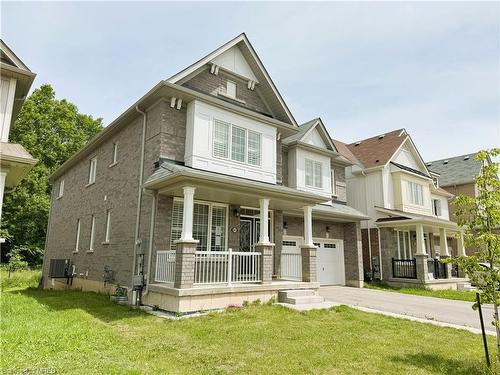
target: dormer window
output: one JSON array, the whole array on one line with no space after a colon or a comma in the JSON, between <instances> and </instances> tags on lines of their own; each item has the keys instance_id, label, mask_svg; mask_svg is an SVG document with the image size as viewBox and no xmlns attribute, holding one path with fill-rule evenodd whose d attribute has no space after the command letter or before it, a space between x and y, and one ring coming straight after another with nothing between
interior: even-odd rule
<instances>
[{"instance_id":1,"label":"dormer window","mask_svg":"<svg viewBox=\"0 0 500 375\"><path fill-rule=\"evenodd\" d=\"M226 94L227 96L232 98L236 98L236 83L232 81L228 80L227 79L226 88Z\"/></svg>"},{"instance_id":2,"label":"dormer window","mask_svg":"<svg viewBox=\"0 0 500 375\"><path fill-rule=\"evenodd\" d=\"M318 188L322 189L322 163L308 159L305 159L305 182L306 186Z\"/></svg>"}]
</instances>

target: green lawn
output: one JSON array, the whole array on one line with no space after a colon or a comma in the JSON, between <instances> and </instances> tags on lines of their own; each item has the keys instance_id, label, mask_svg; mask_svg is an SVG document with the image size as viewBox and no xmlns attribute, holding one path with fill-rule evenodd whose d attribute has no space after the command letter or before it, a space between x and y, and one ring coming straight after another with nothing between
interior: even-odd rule
<instances>
[{"instance_id":1,"label":"green lawn","mask_svg":"<svg viewBox=\"0 0 500 375\"><path fill-rule=\"evenodd\" d=\"M345 307L301 313L276 306L251 306L195 318L172 321L154 317L137 310L111 303L107 296L76 291L43 291L35 289L3 291L1 299L1 335L0 368L5 372L22 369L54 368L57 374L299 374L311 373L318 374L465 374L488 373L483 367L483 354L480 336L463 331L365 313Z\"/></svg>"},{"instance_id":2,"label":"green lawn","mask_svg":"<svg viewBox=\"0 0 500 375\"><path fill-rule=\"evenodd\" d=\"M375 282L365 283L365 288L380 290L399 292L399 293L416 295L432 297L473 302L475 302L476 298L476 293L471 291L457 290L432 290L424 288L403 288L393 287L383 283Z\"/></svg>"}]
</instances>

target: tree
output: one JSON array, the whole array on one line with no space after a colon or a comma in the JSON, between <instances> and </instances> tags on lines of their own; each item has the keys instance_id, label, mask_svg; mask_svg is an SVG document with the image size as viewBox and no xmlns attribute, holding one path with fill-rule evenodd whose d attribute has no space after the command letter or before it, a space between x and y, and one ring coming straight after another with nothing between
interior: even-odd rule
<instances>
[{"instance_id":1,"label":"tree","mask_svg":"<svg viewBox=\"0 0 500 375\"><path fill-rule=\"evenodd\" d=\"M473 256L457 258L451 261L459 265L481 292L481 298L484 303L493 303L494 309L493 324L496 328L497 344L497 355L500 360L500 324L498 306L500 302L500 194L499 163L490 161L500 154L500 149L493 149L489 151L481 151L476 155L476 159L484 162L480 173L475 179L478 193L476 197L459 195L454 202L457 207L456 215L459 225L464 229L464 241L467 246L472 246L478 250ZM476 303L472 308L477 308Z\"/></svg>"},{"instance_id":2,"label":"tree","mask_svg":"<svg viewBox=\"0 0 500 375\"><path fill-rule=\"evenodd\" d=\"M7 235L7 240L3 246L3 254L8 253L14 249L19 249L20 256L33 266L41 264L46 233L50 203L50 194L51 188L48 182L48 177L65 161L80 149L96 134L102 129L102 119L79 113L77 107L64 99L56 99L56 93L50 85L44 84L33 92L25 102L11 130L10 137L10 142L22 144L39 162L12 193L5 196L2 217L2 233Z\"/></svg>"}]
</instances>

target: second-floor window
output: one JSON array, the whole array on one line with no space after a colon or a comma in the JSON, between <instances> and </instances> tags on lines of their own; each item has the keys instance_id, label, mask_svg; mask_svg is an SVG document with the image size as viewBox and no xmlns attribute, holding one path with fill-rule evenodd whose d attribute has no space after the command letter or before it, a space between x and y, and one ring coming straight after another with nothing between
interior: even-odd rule
<instances>
[{"instance_id":1,"label":"second-floor window","mask_svg":"<svg viewBox=\"0 0 500 375\"><path fill-rule=\"evenodd\" d=\"M80 235L80 219L77 219L76 235L75 244L75 250L73 251L77 252L79 251Z\"/></svg>"},{"instance_id":2,"label":"second-floor window","mask_svg":"<svg viewBox=\"0 0 500 375\"><path fill-rule=\"evenodd\" d=\"M95 215L92 215L91 218L90 238L89 249L89 251L93 251L94 250L95 232Z\"/></svg>"},{"instance_id":3,"label":"second-floor window","mask_svg":"<svg viewBox=\"0 0 500 375\"><path fill-rule=\"evenodd\" d=\"M112 160L110 166L114 166L117 162L118 145L117 143L113 143L112 158Z\"/></svg>"},{"instance_id":4,"label":"second-floor window","mask_svg":"<svg viewBox=\"0 0 500 375\"><path fill-rule=\"evenodd\" d=\"M306 186L309 186L317 188L322 188L322 163L308 159L305 159L305 182Z\"/></svg>"},{"instance_id":5,"label":"second-floor window","mask_svg":"<svg viewBox=\"0 0 500 375\"><path fill-rule=\"evenodd\" d=\"M96 159L95 157L90 160L89 169L89 175L88 184L90 184L95 183L96 175L97 161L97 157Z\"/></svg>"},{"instance_id":6,"label":"second-floor window","mask_svg":"<svg viewBox=\"0 0 500 375\"><path fill-rule=\"evenodd\" d=\"M411 181L407 181L407 188L406 192L407 198L408 203L421 206L424 206L423 193L423 189L422 185L419 184Z\"/></svg>"},{"instance_id":7,"label":"second-floor window","mask_svg":"<svg viewBox=\"0 0 500 375\"><path fill-rule=\"evenodd\" d=\"M106 217L105 236L105 243L109 243L110 242L111 226L111 211L109 208L106 212Z\"/></svg>"},{"instance_id":8,"label":"second-floor window","mask_svg":"<svg viewBox=\"0 0 500 375\"><path fill-rule=\"evenodd\" d=\"M336 180L335 171L333 168L331 171L331 176L332 192L332 196L337 196L336 187Z\"/></svg>"},{"instance_id":9,"label":"second-floor window","mask_svg":"<svg viewBox=\"0 0 500 375\"><path fill-rule=\"evenodd\" d=\"M238 127L228 123L216 119L214 122L213 147L213 155L216 157L229 159L235 161L257 166L261 165L261 134L253 131Z\"/></svg>"},{"instance_id":10,"label":"second-floor window","mask_svg":"<svg viewBox=\"0 0 500 375\"><path fill-rule=\"evenodd\" d=\"M433 214L436 216L441 216L441 201L438 199L434 199L432 200L433 206Z\"/></svg>"},{"instance_id":11,"label":"second-floor window","mask_svg":"<svg viewBox=\"0 0 500 375\"><path fill-rule=\"evenodd\" d=\"M61 180L59 184L59 186L57 198L61 198L63 196L64 192L64 180Z\"/></svg>"}]
</instances>

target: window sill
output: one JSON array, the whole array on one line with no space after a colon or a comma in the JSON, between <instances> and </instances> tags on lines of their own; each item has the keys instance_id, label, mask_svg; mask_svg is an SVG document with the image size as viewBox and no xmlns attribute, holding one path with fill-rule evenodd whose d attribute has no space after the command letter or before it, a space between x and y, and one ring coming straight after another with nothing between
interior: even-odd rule
<instances>
[{"instance_id":1,"label":"window sill","mask_svg":"<svg viewBox=\"0 0 500 375\"><path fill-rule=\"evenodd\" d=\"M108 241L104 241L100 243L103 245L110 245L110 242Z\"/></svg>"},{"instance_id":2,"label":"window sill","mask_svg":"<svg viewBox=\"0 0 500 375\"><path fill-rule=\"evenodd\" d=\"M95 180L94 182L89 183L86 185L85 186L85 187L89 187L95 184Z\"/></svg>"},{"instance_id":3,"label":"window sill","mask_svg":"<svg viewBox=\"0 0 500 375\"><path fill-rule=\"evenodd\" d=\"M94 250L87 250L86 252L87 254L92 253L94 253Z\"/></svg>"},{"instance_id":4,"label":"window sill","mask_svg":"<svg viewBox=\"0 0 500 375\"><path fill-rule=\"evenodd\" d=\"M111 163L108 167L109 168L111 168L117 165L119 163L117 162L113 162L115 163Z\"/></svg>"},{"instance_id":5,"label":"window sill","mask_svg":"<svg viewBox=\"0 0 500 375\"><path fill-rule=\"evenodd\" d=\"M76 254L80 253L79 252L78 250L75 250L71 253Z\"/></svg>"}]
</instances>

